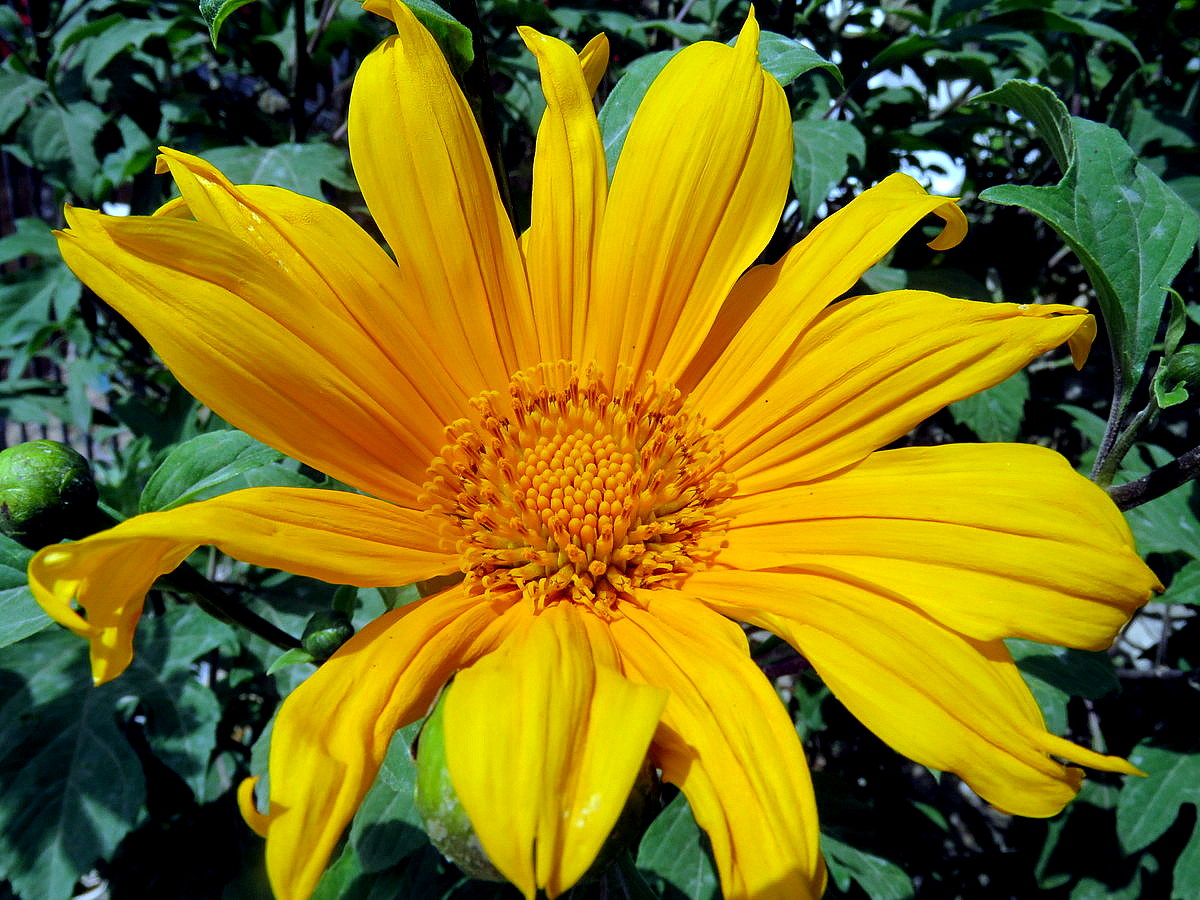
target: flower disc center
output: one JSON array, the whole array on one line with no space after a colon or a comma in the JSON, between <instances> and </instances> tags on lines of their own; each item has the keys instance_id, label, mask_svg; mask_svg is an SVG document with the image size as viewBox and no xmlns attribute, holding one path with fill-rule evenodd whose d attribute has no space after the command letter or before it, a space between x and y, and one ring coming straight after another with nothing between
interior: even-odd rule
<instances>
[{"instance_id":1,"label":"flower disc center","mask_svg":"<svg viewBox=\"0 0 1200 900\"><path fill-rule=\"evenodd\" d=\"M735 487L721 467L720 437L684 407L681 392L652 378L621 370L611 386L595 372L562 361L516 373L506 396L491 391L472 400L476 415L447 427L448 442L429 468L423 499L428 509L441 517L448 537L455 540L469 587L479 593L518 592L538 607L565 600L585 604L604 615L613 615L619 600L634 600L636 588L677 585L690 573L709 562L721 546L726 523L719 508Z\"/></svg>"}]
</instances>

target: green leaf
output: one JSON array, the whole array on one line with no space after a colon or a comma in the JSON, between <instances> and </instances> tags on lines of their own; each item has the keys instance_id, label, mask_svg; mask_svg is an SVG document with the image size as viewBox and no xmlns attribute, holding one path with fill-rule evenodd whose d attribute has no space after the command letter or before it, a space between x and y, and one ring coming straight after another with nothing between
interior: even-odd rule
<instances>
[{"instance_id":1,"label":"green leaf","mask_svg":"<svg viewBox=\"0 0 1200 900\"><path fill-rule=\"evenodd\" d=\"M10 262L24 256L32 256L50 259L58 259L57 243L53 235L51 226L41 219L34 217L24 217L13 221L14 231L0 239L0 262Z\"/></svg>"},{"instance_id":2,"label":"green leaf","mask_svg":"<svg viewBox=\"0 0 1200 900\"><path fill-rule=\"evenodd\" d=\"M681 793L655 818L642 840L637 857L637 868L651 876L656 876L669 884L691 900L710 900L719 896L717 876L710 856L705 846L705 836L695 821L685 796Z\"/></svg>"},{"instance_id":3,"label":"green leaf","mask_svg":"<svg viewBox=\"0 0 1200 900\"><path fill-rule=\"evenodd\" d=\"M838 67L798 40L784 35L764 30L760 36L758 51L759 60L764 69L785 87L802 75L814 69L822 69L832 76L840 85L844 84Z\"/></svg>"},{"instance_id":4,"label":"green leaf","mask_svg":"<svg viewBox=\"0 0 1200 900\"><path fill-rule=\"evenodd\" d=\"M905 900L914 896L911 879L899 866L881 857L862 851L822 833L821 843L831 877L843 891L848 889L850 880L857 882L873 900Z\"/></svg>"},{"instance_id":5,"label":"green leaf","mask_svg":"<svg viewBox=\"0 0 1200 900\"><path fill-rule=\"evenodd\" d=\"M54 628L0 651L0 667L4 681L0 705L0 869L20 896L42 900L68 900L77 879L100 859L108 856L136 822L144 797L144 782L138 758L117 726L115 706L126 690L119 680L95 689L91 685L86 643L70 632Z\"/></svg>"},{"instance_id":6,"label":"green leaf","mask_svg":"<svg viewBox=\"0 0 1200 900\"><path fill-rule=\"evenodd\" d=\"M1117 806L1117 826L1121 845L1128 854L1142 849L1158 838L1179 818L1182 804L1189 803L1200 806L1200 744L1185 752L1142 743L1130 754L1129 761L1147 774L1147 778L1128 778L1120 794Z\"/></svg>"},{"instance_id":7,"label":"green leaf","mask_svg":"<svg viewBox=\"0 0 1200 900\"><path fill-rule=\"evenodd\" d=\"M0 106L0 134L4 134L18 122L30 108L35 100L47 89L46 83L40 79L22 72L0 69L0 94L5 100Z\"/></svg>"},{"instance_id":8,"label":"green leaf","mask_svg":"<svg viewBox=\"0 0 1200 900\"><path fill-rule=\"evenodd\" d=\"M295 469L297 464L281 453L238 431L230 430L203 434L177 445L150 478L142 494L139 506L141 512L165 510L244 488L270 486L312 487L315 482Z\"/></svg>"},{"instance_id":9,"label":"green leaf","mask_svg":"<svg viewBox=\"0 0 1200 900\"><path fill-rule=\"evenodd\" d=\"M135 656L130 666L117 681L124 695L136 695L138 712L145 720L146 738L152 751L187 783L198 801L206 800L208 762L216 747L222 711L215 693L198 680L193 670L193 661L220 646L232 652L238 642L233 629L192 606L173 606L163 615L143 619L138 628Z\"/></svg>"},{"instance_id":10,"label":"green leaf","mask_svg":"<svg viewBox=\"0 0 1200 900\"><path fill-rule=\"evenodd\" d=\"M1018 439L1024 415L1024 408L1030 394L1028 375L1022 369L1004 381L984 391L951 404L949 410L956 423L969 427L980 440L991 442L1009 442Z\"/></svg>"},{"instance_id":11,"label":"green leaf","mask_svg":"<svg viewBox=\"0 0 1200 900\"><path fill-rule=\"evenodd\" d=\"M1165 603L1181 603L1200 606L1200 561L1193 559L1186 563L1183 568L1179 570L1171 581L1167 591L1160 599Z\"/></svg>"},{"instance_id":12,"label":"green leaf","mask_svg":"<svg viewBox=\"0 0 1200 900\"><path fill-rule=\"evenodd\" d=\"M314 663L315 659L311 653L299 646L285 651L276 658L268 667L265 674L272 675L281 670L291 666Z\"/></svg>"},{"instance_id":13,"label":"green leaf","mask_svg":"<svg viewBox=\"0 0 1200 900\"><path fill-rule=\"evenodd\" d=\"M96 154L97 136L107 120L104 112L94 104L81 99L64 105L56 103L31 109L22 127L29 126L27 141L36 162L54 172L62 174L71 190L77 197L89 200L93 198L94 186L101 165Z\"/></svg>"},{"instance_id":14,"label":"green leaf","mask_svg":"<svg viewBox=\"0 0 1200 900\"><path fill-rule=\"evenodd\" d=\"M630 64L609 95L598 117L610 180L614 171L631 123L650 85L678 50L655 52L642 57Z\"/></svg>"},{"instance_id":15,"label":"green leaf","mask_svg":"<svg viewBox=\"0 0 1200 900\"><path fill-rule=\"evenodd\" d=\"M866 147L862 135L854 125L848 122L825 120L798 120L793 125L794 153L792 171L792 185L799 203L803 222L811 221L821 204L825 202L833 188L842 182L848 172L848 159L853 156L861 166L865 162Z\"/></svg>"},{"instance_id":16,"label":"green leaf","mask_svg":"<svg viewBox=\"0 0 1200 900\"><path fill-rule=\"evenodd\" d=\"M254 0L198 0L198 10L202 18L208 27L211 40L214 48L218 47L218 34L223 24L231 13Z\"/></svg>"},{"instance_id":17,"label":"green leaf","mask_svg":"<svg viewBox=\"0 0 1200 900\"><path fill-rule=\"evenodd\" d=\"M28 585L26 570L34 551L23 546L6 535L0 534L0 649L45 629L52 621L34 599Z\"/></svg>"},{"instance_id":18,"label":"green leaf","mask_svg":"<svg viewBox=\"0 0 1200 900\"><path fill-rule=\"evenodd\" d=\"M357 186L347 169L347 155L340 147L324 142L288 143L267 147L243 145L218 148L204 151L204 158L217 167L235 184L261 184L278 186L318 199L323 199L322 181L342 190L355 191Z\"/></svg>"},{"instance_id":19,"label":"green leaf","mask_svg":"<svg viewBox=\"0 0 1200 900\"><path fill-rule=\"evenodd\" d=\"M1068 648L1021 639L1010 639L1006 642L1020 670L1049 684L1069 695L1095 700L1117 690L1120 686L1108 657L1105 653Z\"/></svg>"},{"instance_id":20,"label":"green leaf","mask_svg":"<svg viewBox=\"0 0 1200 900\"><path fill-rule=\"evenodd\" d=\"M1183 552L1200 561L1200 522L1193 511L1192 502L1196 489L1196 482L1190 483L1124 513L1135 535L1138 549L1142 554ZM1135 445L1134 451L1126 456L1121 469L1121 481L1132 481L1174 460L1173 454L1161 447L1153 445ZM1150 465L1142 457L1142 452L1150 457Z\"/></svg>"},{"instance_id":21,"label":"green leaf","mask_svg":"<svg viewBox=\"0 0 1200 900\"><path fill-rule=\"evenodd\" d=\"M470 30L440 6L430 0L403 0L416 17L435 38L452 69L459 74L467 70L474 59L473 39Z\"/></svg>"},{"instance_id":22,"label":"green leaf","mask_svg":"<svg viewBox=\"0 0 1200 900\"><path fill-rule=\"evenodd\" d=\"M1066 163L1062 180L1055 186L1003 185L989 188L980 195L984 200L1027 208L1048 222L1077 255L1091 278L1118 361L1119 403L1123 410L1138 384L1162 316L1165 294L1200 236L1200 217L1138 160L1118 132L1102 124L1071 116L1065 125L1066 108L1047 88L1026 82L1012 81L980 98L1007 106L1030 118L1061 164Z\"/></svg>"},{"instance_id":23,"label":"green leaf","mask_svg":"<svg viewBox=\"0 0 1200 900\"><path fill-rule=\"evenodd\" d=\"M349 841L357 852L363 872L370 873L382 871L394 866L428 843L414 800L417 767L409 749L420 731L421 723L416 722L398 731L392 738L387 754L374 783L361 804L351 827Z\"/></svg>"}]
</instances>

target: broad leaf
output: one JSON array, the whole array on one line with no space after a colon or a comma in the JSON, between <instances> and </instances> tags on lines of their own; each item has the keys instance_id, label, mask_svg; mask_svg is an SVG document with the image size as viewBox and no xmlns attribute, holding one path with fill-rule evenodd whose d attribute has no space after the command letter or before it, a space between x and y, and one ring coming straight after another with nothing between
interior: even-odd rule
<instances>
[{"instance_id":1,"label":"broad leaf","mask_svg":"<svg viewBox=\"0 0 1200 900\"><path fill-rule=\"evenodd\" d=\"M808 119L796 121L793 125L793 147L792 185L799 203L802 221L811 221L821 205L828 197L832 189L843 181L848 171L848 161L852 156L861 166L865 161L866 148L862 133L850 122Z\"/></svg>"},{"instance_id":2,"label":"broad leaf","mask_svg":"<svg viewBox=\"0 0 1200 900\"><path fill-rule=\"evenodd\" d=\"M629 128L645 94L650 85L677 51L662 51L641 57L629 65L609 95L598 117L610 180L614 171Z\"/></svg>"},{"instance_id":3,"label":"broad leaf","mask_svg":"<svg viewBox=\"0 0 1200 900\"><path fill-rule=\"evenodd\" d=\"M144 782L138 758L117 726L115 706L126 690L118 680L100 688L92 688L85 641L57 627L0 651L0 677L5 681L0 706L0 868L20 896L42 900L68 900L77 879L100 859L109 856L137 820L144 798Z\"/></svg>"},{"instance_id":4,"label":"broad leaf","mask_svg":"<svg viewBox=\"0 0 1200 900\"><path fill-rule=\"evenodd\" d=\"M0 535L0 647L5 647L40 631L50 625L52 621L34 599L29 589L26 570L33 552L5 535Z\"/></svg>"},{"instance_id":5,"label":"broad leaf","mask_svg":"<svg viewBox=\"0 0 1200 900\"><path fill-rule=\"evenodd\" d=\"M230 14L254 0L199 0L198 9L202 18L208 27L214 49L218 46L218 34L223 24Z\"/></svg>"},{"instance_id":6,"label":"broad leaf","mask_svg":"<svg viewBox=\"0 0 1200 900\"><path fill-rule=\"evenodd\" d=\"M439 45L453 70L460 73L465 71L474 60L473 40L470 30L439 5L429 0L403 0L425 28L430 32Z\"/></svg>"},{"instance_id":7,"label":"broad leaf","mask_svg":"<svg viewBox=\"0 0 1200 900\"><path fill-rule=\"evenodd\" d=\"M911 879L898 865L880 857L843 843L823 833L821 841L831 878L844 891L848 889L852 880L858 883L873 900L905 900L914 896Z\"/></svg>"},{"instance_id":8,"label":"broad leaf","mask_svg":"<svg viewBox=\"0 0 1200 900\"><path fill-rule=\"evenodd\" d=\"M643 838L637 857L637 867L652 878L657 877L679 891L690 900L708 900L719 897L717 876L710 855L705 848L703 832L696 823L685 796L681 793L656 817Z\"/></svg>"},{"instance_id":9,"label":"broad leaf","mask_svg":"<svg viewBox=\"0 0 1200 900\"><path fill-rule=\"evenodd\" d=\"M764 69L774 77L781 85L786 87L802 75L814 69L821 69L828 73L841 85L843 81L840 71L836 65L820 56L818 53L794 38L768 31L763 31L760 36L758 51L759 60Z\"/></svg>"},{"instance_id":10,"label":"broad leaf","mask_svg":"<svg viewBox=\"0 0 1200 900\"><path fill-rule=\"evenodd\" d=\"M404 727L393 736L387 755L374 784L368 792L355 816L350 832L350 844L356 849L362 872L371 873L387 870L429 842L414 803L416 765L409 748L420 730L421 722Z\"/></svg>"},{"instance_id":11,"label":"broad leaf","mask_svg":"<svg viewBox=\"0 0 1200 900\"><path fill-rule=\"evenodd\" d=\"M1200 744L1185 751L1144 744L1134 749L1129 758L1131 763L1148 774L1146 778L1128 779L1120 794L1117 806L1117 826L1122 847L1129 853L1142 849L1158 838L1180 817L1182 804L1188 803L1200 806Z\"/></svg>"},{"instance_id":12,"label":"broad leaf","mask_svg":"<svg viewBox=\"0 0 1200 900\"><path fill-rule=\"evenodd\" d=\"M967 425L980 440L992 442L1009 442L1017 439L1024 416L1024 408L1030 393L1028 375L1023 371L1019 371L1004 381L984 391L951 404L949 408L951 415L958 424Z\"/></svg>"},{"instance_id":13,"label":"broad leaf","mask_svg":"<svg viewBox=\"0 0 1200 900\"><path fill-rule=\"evenodd\" d=\"M336 188L351 191L357 190L357 185L346 169L347 157L344 151L330 143L312 142L308 143L287 143L266 147L244 145L218 148L204 151L203 157L218 168L235 184L261 184L278 186L318 199L323 199L322 181Z\"/></svg>"},{"instance_id":14,"label":"broad leaf","mask_svg":"<svg viewBox=\"0 0 1200 900\"><path fill-rule=\"evenodd\" d=\"M1138 383L1161 319L1167 289L1187 259L1200 233L1200 217L1138 159L1117 131L1098 123L1068 115L1065 107L1049 89L1026 82L1010 81L999 89L977 98L1006 105L1032 120L1039 134L1046 138L1064 173L1061 181L1055 186L1003 185L986 189L980 197L991 202L1024 207L1045 220L1076 253L1092 280L1117 359L1118 401L1124 409Z\"/></svg>"},{"instance_id":15,"label":"broad leaf","mask_svg":"<svg viewBox=\"0 0 1200 900\"><path fill-rule=\"evenodd\" d=\"M166 510L243 488L269 486L313 487L315 482L297 471L297 465L283 454L238 431L231 430L202 434L175 447L150 478L140 499L140 512Z\"/></svg>"}]
</instances>

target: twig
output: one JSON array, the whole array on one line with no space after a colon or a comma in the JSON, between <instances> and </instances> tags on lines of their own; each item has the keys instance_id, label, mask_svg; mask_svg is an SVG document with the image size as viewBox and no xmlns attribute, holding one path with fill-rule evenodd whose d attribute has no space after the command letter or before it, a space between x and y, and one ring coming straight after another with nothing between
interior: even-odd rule
<instances>
[{"instance_id":1,"label":"twig","mask_svg":"<svg viewBox=\"0 0 1200 900\"><path fill-rule=\"evenodd\" d=\"M281 649L290 650L300 646L299 640L250 610L189 565L185 563L159 580L164 587L191 595L202 609L220 620L243 627Z\"/></svg>"},{"instance_id":2,"label":"twig","mask_svg":"<svg viewBox=\"0 0 1200 900\"><path fill-rule=\"evenodd\" d=\"M1176 459L1154 470L1137 480L1107 488L1109 495L1120 509L1125 510L1134 508L1162 496L1194 479L1200 478L1200 445L1188 451Z\"/></svg>"}]
</instances>

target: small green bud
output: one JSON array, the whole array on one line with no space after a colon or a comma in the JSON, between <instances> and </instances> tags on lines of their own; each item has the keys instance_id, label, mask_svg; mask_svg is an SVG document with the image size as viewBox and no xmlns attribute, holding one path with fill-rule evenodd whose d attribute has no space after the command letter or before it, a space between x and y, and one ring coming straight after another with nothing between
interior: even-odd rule
<instances>
[{"instance_id":1,"label":"small green bud","mask_svg":"<svg viewBox=\"0 0 1200 900\"><path fill-rule=\"evenodd\" d=\"M1155 400L1160 408L1166 409L1186 401L1192 392L1200 390L1200 345L1192 344L1177 348L1157 370L1152 380L1152 388Z\"/></svg>"},{"instance_id":2,"label":"small green bud","mask_svg":"<svg viewBox=\"0 0 1200 900\"><path fill-rule=\"evenodd\" d=\"M96 524L98 492L87 460L70 447L52 440L36 440L15 445L0 452L0 530L26 546L36 549L69 538L79 538L91 532Z\"/></svg>"},{"instance_id":3,"label":"small green bud","mask_svg":"<svg viewBox=\"0 0 1200 900\"><path fill-rule=\"evenodd\" d=\"M446 760L444 730L444 707L448 689L443 691L420 732L417 751L417 773L415 803L431 842L448 859L460 868L469 877L489 881L502 882L507 881L494 867L483 848L452 784Z\"/></svg>"},{"instance_id":4,"label":"small green bud","mask_svg":"<svg viewBox=\"0 0 1200 900\"><path fill-rule=\"evenodd\" d=\"M354 629L347 614L339 610L331 609L317 611L310 618L305 627L301 640L301 645L318 663L329 657L354 634Z\"/></svg>"},{"instance_id":5,"label":"small green bud","mask_svg":"<svg viewBox=\"0 0 1200 900\"><path fill-rule=\"evenodd\" d=\"M1171 386L1182 384L1192 391L1200 390L1200 344L1189 344L1175 350L1168 361L1165 368L1164 379L1165 383Z\"/></svg>"}]
</instances>

